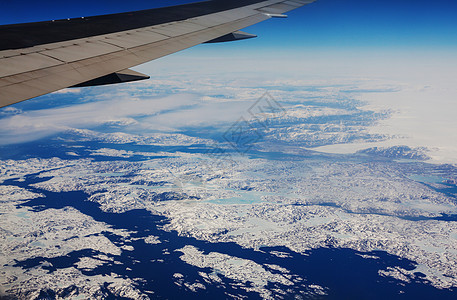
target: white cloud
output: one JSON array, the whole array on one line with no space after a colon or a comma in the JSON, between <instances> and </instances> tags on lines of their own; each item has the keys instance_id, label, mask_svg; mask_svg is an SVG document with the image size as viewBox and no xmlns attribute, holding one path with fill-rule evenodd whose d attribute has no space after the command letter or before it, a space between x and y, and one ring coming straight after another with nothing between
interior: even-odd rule
<instances>
[{"instance_id":1,"label":"white cloud","mask_svg":"<svg viewBox=\"0 0 457 300\"><path fill-rule=\"evenodd\" d=\"M180 94L157 98L133 99L125 98L119 99L119 96L113 95L111 100L84 103L78 105L22 112L18 112L14 115L0 119L0 126L3 130L0 134L0 144L4 145L32 141L61 132L74 129L90 129L103 125L116 127L121 131L132 132L136 134L155 132L173 132L189 126L206 126L235 121L242 116L257 98L253 97L251 101L226 100L220 101L207 101L202 97L190 94Z\"/></svg>"},{"instance_id":2,"label":"white cloud","mask_svg":"<svg viewBox=\"0 0 457 300\"><path fill-rule=\"evenodd\" d=\"M116 97L112 100L93 102L64 107L22 112L18 114L0 119L0 128L2 128L0 135L0 144L8 144L17 143L35 140L60 132L70 129L84 129L106 124L114 124L118 125L127 124L137 124L131 117L150 116L155 115L167 110L179 109L179 108L196 102L196 96L190 95L175 95L167 97L154 99L137 100L125 99L117 99Z\"/></svg>"}]
</instances>

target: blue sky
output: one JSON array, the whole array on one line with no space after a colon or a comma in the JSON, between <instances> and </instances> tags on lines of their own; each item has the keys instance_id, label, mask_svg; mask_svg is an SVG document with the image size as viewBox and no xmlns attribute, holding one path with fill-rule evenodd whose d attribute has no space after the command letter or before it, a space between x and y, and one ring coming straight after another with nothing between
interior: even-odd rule
<instances>
[{"instance_id":1,"label":"blue sky","mask_svg":"<svg viewBox=\"0 0 457 300\"><path fill-rule=\"evenodd\" d=\"M457 49L457 1L443 0L430 1L418 0L388 0L384 1L366 0L319 0L314 3L289 13L290 18L286 20L272 20L247 28L250 32L258 34L261 38L254 43L248 43L242 47L287 47L291 48L356 49L384 48ZM129 0L105 0L91 1L87 0L73 1L24 1L0 0L0 23L4 24L37 21L112 13L150 8L192 2L188 0L157 0L151 1Z\"/></svg>"}]
</instances>

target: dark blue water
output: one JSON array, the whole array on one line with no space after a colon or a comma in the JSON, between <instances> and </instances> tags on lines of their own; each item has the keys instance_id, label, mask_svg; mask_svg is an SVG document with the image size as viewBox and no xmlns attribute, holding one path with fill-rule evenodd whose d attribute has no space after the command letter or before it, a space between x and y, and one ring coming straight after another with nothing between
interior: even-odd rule
<instances>
[{"instance_id":1,"label":"dark blue water","mask_svg":"<svg viewBox=\"0 0 457 300\"><path fill-rule=\"evenodd\" d=\"M290 205L297 206L311 206L315 205L322 206L333 207L338 208L346 212L351 214L368 215L374 215L394 217L405 220L414 221L435 220L442 221L446 221L457 222L457 215L451 214L447 214L443 213L438 216L429 217L425 216L411 216L393 215L385 213L380 212L377 210L368 210L364 212L359 212L349 211L344 207L335 203L327 202L329 203L317 203L313 204L313 203L308 204L296 203Z\"/></svg>"},{"instance_id":2,"label":"dark blue water","mask_svg":"<svg viewBox=\"0 0 457 300\"><path fill-rule=\"evenodd\" d=\"M55 137L53 137L27 143L0 146L0 158L7 159L19 160L38 157L45 159L56 157L67 160L71 160L85 158L90 158L96 161L129 161L131 162L165 158L168 156L154 155L154 153L162 153L164 152L173 153L177 151L188 153L204 153L210 151L203 145L179 146L167 146L145 145L140 145L133 143L118 144L92 141L76 141L55 139ZM134 155L127 157L115 157L100 155L91 155L94 151L102 148L138 152L149 152L152 156L144 155ZM70 138L72 135L64 136ZM72 152L77 155L68 154Z\"/></svg>"},{"instance_id":3,"label":"dark blue water","mask_svg":"<svg viewBox=\"0 0 457 300\"><path fill-rule=\"evenodd\" d=\"M444 194L449 197L453 198L457 200L457 186L453 184L445 183L439 183L444 187L435 187L430 185L426 185L437 191Z\"/></svg>"},{"instance_id":4,"label":"dark blue water","mask_svg":"<svg viewBox=\"0 0 457 300\"><path fill-rule=\"evenodd\" d=\"M74 141L73 138L79 139L75 135L68 134L63 136L63 139L57 139L54 137L47 138L27 143L0 146L0 157L3 159L21 160L38 157L43 159L58 158L65 160L72 160L84 158L89 158L95 161L118 161L139 162L157 159L166 158L166 155L154 155L154 153L173 153L177 152L186 153L201 153L212 157L217 160L224 159L224 155L235 156L240 155L239 149L228 147L223 144L223 148L219 148L218 144L212 145L197 144L182 146L140 145L133 143L116 144L99 141ZM310 159L331 159L339 161L349 161L360 160L360 157L352 157L344 155L320 153L315 151L307 150L301 150L300 154L292 154L276 151L260 151L254 147L241 154L254 159L259 158L273 160L285 160L290 161ZM151 153L151 156L145 155L134 155L126 157L115 157L100 155L90 155L95 151L102 148L145 153ZM71 152L77 155L69 154Z\"/></svg>"},{"instance_id":5,"label":"dark blue water","mask_svg":"<svg viewBox=\"0 0 457 300\"><path fill-rule=\"evenodd\" d=\"M263 247L258 251L243 248L234 243L210 243L190 237L180 236L175 232L168 232L161 229L169 221L162 216L152 214L146 210L133 210L122 213L111 213L102 211L97 203L87 201L89 195L81 191L65 192L50 192L29 186L50 178L40 178L35 175L26 176L26 181L8 180L2 184L22 187L45 196L27 201L20 205L34 211L72 207L96 220L116 229L124 229L134 233L128 239L109 232L99 232L117 246L133 246L133 251L124 250L120 255L101 253L92 249L82 249L61 257L50 258L34 257L21 261L16 261L15 266L26 269L35 267L45 261L52 263L46 269L51 273L59 269L74 266L82 257L93 257L103 254L122 264L115 264L110 261L103 261L101 265L92 270L80 270L87 276L116 273L123 278L143 278L144 282L136 284L138 289L144 292L154 299L226 299L228 294L258 299L259 295L253 292L246 292L242 287L249 287L251 283L243 284L219 274L223 282L206 284L197 272L212 273L212 269L195 267L184 262L179 258L183 253L174 251L188 245L192 245L204 253L217 252L240 258L254 261L273 273L280 273L270 268L265 264L274 264L290 270L294 286L286 286L276 283L270 283L267 287L277 299L291 299L297 296L312 299L455 299L457 294L451 290L439 290L429 285L423 274L417 273L411 277L411 283L405 284L395 279L378 276L378 271L391 267L399 267L413 271L417 263L380 251L363 253L349 249L334 248L332 239L326 240L326 247L313 250L303 254L294 252L285 247ZM205 285L206 289L195 293L174 284L173 273L182 273L186 282L199 282ZM311 294L304 295L309 284L315 284L325 287L328 295L324 297ZM152 245L144 242L143 238L150 235L157 236L162 243ZM288 255L280 258L274 254L275 250L283 252ZM107 299L114 297L105 287L104 293ZM359 254L367 254L376 258L362 258ZM52 298L54 291L42 291ZM79 288L74 286L66 288L72 290ZM285 294L277 293L278 288Z\"/></svg>"}]
</instances>

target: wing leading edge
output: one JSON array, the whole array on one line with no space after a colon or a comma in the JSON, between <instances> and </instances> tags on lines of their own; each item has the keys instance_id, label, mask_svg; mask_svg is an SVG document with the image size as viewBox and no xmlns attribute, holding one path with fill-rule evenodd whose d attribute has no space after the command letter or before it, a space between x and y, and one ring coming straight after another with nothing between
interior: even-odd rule
<instances>
[{"instance_id":1,"label":"wing leading edge","mask_svg":"<svg viewBox=\"0 0 457 300\"><path fill-rule=\"evenodd\" d=\"M0 107L6 106L68 87L123 82L145 79L146 75L132 72L129 68L205 42L227 41L254 37L238 31L243 28L274 17L284 17L283 13L313 2L314 0L214 0L177 6L125 13L74 19L0 26Z\"/></svg>"}]
</instances>

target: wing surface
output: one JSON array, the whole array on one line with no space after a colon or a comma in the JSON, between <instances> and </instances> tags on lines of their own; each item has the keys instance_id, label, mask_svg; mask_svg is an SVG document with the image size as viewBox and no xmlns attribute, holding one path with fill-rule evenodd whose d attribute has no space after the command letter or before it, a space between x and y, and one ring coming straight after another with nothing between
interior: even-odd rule
<instances>
[{"instance_id":1,"label":"wing surface","mask_svg":"<svg viewBox=\"0 0 457 300\"><path fill-rule=\"evenodd\" d=\"M0 26L0 108L9 105L68 87L77 86L86 86L91 82L103 82L111 78L116 78L117 82L124 82L120 74L130 74L126 81L137 80L148 76L132 75L129 68L176 52L202 43L227 39L227 37L241 37L239 30L243 28L274 17L281 17L286 12L310 3L316 0L213 0L170 7L116 14L73 19Z\"/></svg>"}]
</instances>

